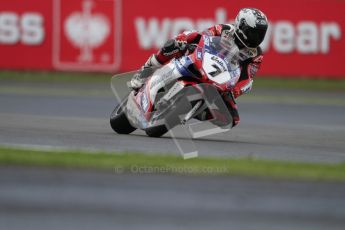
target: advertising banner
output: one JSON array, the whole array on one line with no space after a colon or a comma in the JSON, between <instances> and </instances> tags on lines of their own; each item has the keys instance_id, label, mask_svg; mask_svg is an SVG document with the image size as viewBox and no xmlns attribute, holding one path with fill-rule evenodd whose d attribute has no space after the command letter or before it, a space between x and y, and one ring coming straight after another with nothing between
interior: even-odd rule
<instances>
[{"instance_id":1,"label":"advertising banner","mask_svg":"<svg viewBox=\"0 0 345 230\"><path fill-rule=\"evenodd\" d=\"M75 0L71 1L63 0L54 0L53 35L54 33L53 44L53 62L54 68L61 70L86 70L109 71L114 71L119 68L120 50L120 41L121 37L120 26L120 6L117 1L107 1Z\"/></svg>"},{"instance_id":2,"label":"advertising banner","mask_svg":"<svg viewBox=\"0 0 345 230\"><path fill-rule=\"evenodd\" d=\"M261 45L265 53L263 64L259 74L264 75L293 77L297 76L316 77L345 78L345 71L342 67L342 62L345 58L345 17L342 12L345 7L345 1L329 0L298 0L286 1L262 0L258 1L252 0L242 1L214 0L209 2L176 0L169 2L162 2L153 0L1 0L0 5L0 69L40 69L44 70L120 72L129 71L139 68L151 54L156 52L169 39L186 30L195 30L202 31L215 24L232 23L239 9L245 7L253 7L261 9L268 17L270 24L265 41Z\"/></svg>"},{"instance_id":3,"label":"advertising banner","mask_svg":"<svg viewBox=\"0 0 345 230\"><path fill-rule=\"evenodd\" d=\"M25 1L21 0L2 0L0 3L0 68L15 69L50 69L52 65L51 59L52 43L52 10L53 10L51 1L39 0L36 1L30 0Z\"/></svg>"},{"instance_id":4,"label":"advertising banner","mask_svg":"<svg viewBox=\"0 0 345 230\"><path fill-rule=\"evenodd\" d=\"M342 67L342 63L345 58L345 17L342 11L345 7L345 1L332 0L328 1L320 0L295 0L289 1L257 0L237 1L217 0L209 1L205 4L193 1L174 1L168 4L162 4L159 8L151 7L158 3L154 0L138 1L123 1L123 8L128 10L123 11L124 31L128 43L124 48L122 68L128 70L141 65L149 55L163 45L166 40L185 30L196 30L201 31L215 24L232 23L240 8L247 7L255 7L265 12L270 22L270 26L265 40L261 45L265 53L264 62L260 71L261 75L307 76L345 78L345 71Z\"/></svg>"},{"instance_id":5,"label":"advertising banner","mask_svg":"<svg viewBox=\"0 0 345 230\"><path fill-rule=\"evenodd\" d=\"M120 1L96 0L1 0L0 5L0 67L10 69L32 69L55 70L98 71L102 71L113 72L119 69L121 50L121 29L120 18L121 14Z\"/></svg>"}]
</instances>

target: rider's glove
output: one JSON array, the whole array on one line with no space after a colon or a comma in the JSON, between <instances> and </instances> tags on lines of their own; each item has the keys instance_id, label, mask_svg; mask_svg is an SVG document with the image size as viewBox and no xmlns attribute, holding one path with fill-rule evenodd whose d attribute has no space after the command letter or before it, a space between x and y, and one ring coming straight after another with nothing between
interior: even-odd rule
<instances>
[{"instance_id":1,"label":"rider's glove","mask_svg":"<svg viewBox=\"0 0 345 230\"><path fill-rule=\"evenodd\" d=\"M240 81L233 87L232 91L235 98L236 98L245 93L247 93L251 90L253 82L253 80L251 79L248 79Z\"/></svg>"},{"instance_id":2,"label":"rider's glove","mask_svg":"<svg viewBox=\"0 0 345 230\"><path fill-rule=\"evenodd\" d=\"M187 36L184 34L179 34L175 39L175 47L176 47L180 50L185 50L187 45Z\"/></svg>"}]
</instances>

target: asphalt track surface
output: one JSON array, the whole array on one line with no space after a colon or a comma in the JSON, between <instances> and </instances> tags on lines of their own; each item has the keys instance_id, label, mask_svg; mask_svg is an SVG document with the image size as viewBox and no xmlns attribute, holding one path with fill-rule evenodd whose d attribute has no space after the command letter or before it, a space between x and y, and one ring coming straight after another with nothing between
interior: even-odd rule
<instances>
[{"instance_id":1,"label":"asphalt track surface","mask_svg":"<svg viewBox=\"0 0 345 230\"><path fill-rule=\"evenodd\" d=\"M343 229L345 225L345 185L338 183L282 181L229 177L128 174L87 171L10 167L1 166L0 171L0 229L8 230L65 229L82 230L93 229L264 229ZM158 154L180 154L173 140L168 136L159 139L147 138L141 130L131 135L118 135L113 133L109 126L109 115L116 102L110 92L109 85L94 85L38 84L5 82L0 85L0 145L36 148L58 148L115 151L141 151ZM242 121L241 125L229 132L192 141L201 156L251 156L269 159L284 159L311 162L340 162L345 160L344 128L345 120L344 94L296 92L274 92L267 101L245 100L238 102ZM286 95L292 94L308 100L280 100ZM178 138L180 142L190 143L182 134ZM340 103L330 104L325 102L341 98ZM311 98L322 98L310 103L306 103ZM267 91L256 91L257 95L263 95ZM93 92L94 87L100 91Z\"/></svg>"},{"instance_id":2,"label":"asphalt track surface","mask_svg":"<svg viewBox=\"0 0 345 230\"><path fill-rule=\"evenodd\" d=\"M130 229L170 230L183 229L189 230L230 229L259 229L270 230L301 229L305 230L344 229L345 223L345 184L308 182L272 181L231 177L199 177L195 176L116 174L112 173L70 170L0 167L0 229L7 230L17 230L22 229L31 230L46 229L53 230Z\"/></svg>"},{"instance_id":3,"label":"asphalt track surface","mask_svg":"<svg viewBox=\"0 0 345 230\"><path fill-rule=\"evenodd\" d=\"M48 85L44 84L21 84L11 82L0 85L0 145L48 148L63 148L110 151L130 151L165 154L181 154L173 139L168 134L162 138L148 138L143 131L136 131L130 135L119 135L114 133L109 126L109 115L117 102L110 89L110 84L73 84L69 85L63 84ZM272 91L267 100L255 101L256 94L260 98L266 91L253 91L253 99L239 101L239 110L241 118L241 124L228 132L191 140L177 129L176 139L187 152L197 150L200 156L253 157L268 159L277 159L312 162L340 162L345 160L345 93L300 92ZM89 92L97 88L102 93L93 95ZM294 99L285 100L286 96L297 96L298 100ZM336 99L339 103L331 104Z\"/></svg>"}]
</instances>

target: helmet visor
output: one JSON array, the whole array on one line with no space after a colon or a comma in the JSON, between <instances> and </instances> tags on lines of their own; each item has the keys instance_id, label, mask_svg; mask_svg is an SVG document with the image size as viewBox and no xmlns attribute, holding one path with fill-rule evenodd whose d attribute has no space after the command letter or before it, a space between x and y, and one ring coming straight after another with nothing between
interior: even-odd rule
<instances>
[{"instance_id":1,"label":"helmet visor","mask_svg":"<svg viewBox=\"0 0 345 230\"><path fill-rule=\"evenodd\" d=\"M242 29L243 32L247 37L248 38L243 40L248 47L251 48L255 48L259 46L262 42L264 40L267 29L267 25L258 25L254 28L248 27L246 27Z\"/></svg>"}]
</instances>

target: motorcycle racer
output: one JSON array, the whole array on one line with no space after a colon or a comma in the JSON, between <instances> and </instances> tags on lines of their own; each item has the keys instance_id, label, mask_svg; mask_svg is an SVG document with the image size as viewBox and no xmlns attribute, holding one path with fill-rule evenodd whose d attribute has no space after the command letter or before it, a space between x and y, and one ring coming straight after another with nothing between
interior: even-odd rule
<instances>
[{"instance_id":1,"label":"motorcycle racer","mask_svg":"<svg viewBox=\"0 0 345 230\"><path fill-rule=\"evenodd\" d=\"M190 44L197 44L203 34L214 36L220 36L221 39L228 40L230 44L237 46L239 51L238 56L241 72L238 82L230 89L235 98L250 91L252 87L253 79L259 69L263 59L262 51L259 45L264 39L268 26L267 18L263 12L254 8L242 8L236 17L234 24L221 24L213 26L203 32L191 31L187 31L177 35L174 39L168 40L160 50L155 54L151 55L144 65L141 68L133 77L131 81L131 86L133 89L137 89L141 88L147 78L157 68L167 63L174 58L178 58L188 53ZM234 122L233 126L239 123L239 119L236 106L228 95L223 95L223 99L228 103L229 110L233 116Z\"/></svg>"}]
</instances>

